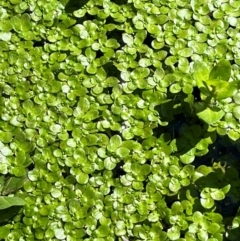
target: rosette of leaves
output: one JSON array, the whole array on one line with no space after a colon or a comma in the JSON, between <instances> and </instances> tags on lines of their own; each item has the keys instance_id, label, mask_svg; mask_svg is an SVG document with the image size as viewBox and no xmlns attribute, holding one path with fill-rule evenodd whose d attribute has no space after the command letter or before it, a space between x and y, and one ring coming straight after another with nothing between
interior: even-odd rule
<instances>
[{"instance_id":1,"label":"rosette of leaves","mask_svg":"<svg viewBox=\"0 0 240 241\"><path fill-rule=\"evenodd\" d=\"M167 231L167 235L170 241L171 240L177 240L179 239L181 235L181 231L185 230L188 228L188 224L187 219L184 212L184 207L181 202L177 201L173 203L171 207L170 212L168 212L166 218L164 219L168 219L168 221L171 227Z\"/></svg>"},{"instance_id":2,"label":"rosette of leaves","mask_svg":"<svg viewBox=\"0 0 240 241\"><path fill-rule=\"evenodd\" d=\"M169 170L168 166L171 164L176 163L177 165L178 161L178 158L170 156L165 155L165 152L169 152L173 151L166 148L160 151L160 155L155 154L153 157L152 166L151 172L148 177L150 183L153 183L160 192L164 195L175 193L181 188L181 184L178 179L177 179L169 174ZM160 156L164 156L164 158L162 157Z\"/></svg>"},{"instance_id":3,"label":"rosette of leaves","mask_svg":"<svg viewBox=\"0 0 240 241\"><path fill-rule=\"evenodd\" d=\"M110 94L108 93L104 93L107 92L103 90L106 88L110 88L116 85L118 81L116 77L110 76L108 78L106 70L102 67L98 67L94 76L91 75L90 78L85 78L83 82L83 85L88 88L91 88L91 92L93 96L97 96L98 101L99 99L100 104L110 104L112 103ZM105 96L105 100L104 102L104 98Z\"/></svg>"},{"instance_id":4,"label":"rosette of leaves","mask_svg":"<svg viewBox=\"0 0 240 241\"><path fill-rule=\"evenodd\" d=\"M155 51L149 48L147 52L144 54L142 55L141 52L140 51L140 56L142 56L140 59L138 62L139 66L143 67L147 67L154 66L156 68L161 68L162 66L162 61L165 60L166 56L167 56L167 52L164 50Z\"/></svg>"},{"instance_id":5,"label":"rosette of leaves","mask_svg":"<svg viewBox=\"0 0 240 241\"><path fill-rule=\"evenodd\" d=\"M110 155L111 153L114 154L116 157L121 158L125 158L129 156L130 152L130 151L126 146L122 146L122 140L121 136L117 135L113 135L109 140L109 142L107 146L107 150L109 153ZM112 159L107 160L106 158L106 165L109 161L109 165L111 160Z\"/></svg>"},{"instance_id":6,"label":"rosette of leaves","mask_svg":"<svg viewBox=\"0 0 240 241\"><path fill-rule=\"evenodd\" d=\"M185 238L188 240L193 240L197 238L200 240L207 240L205 239L212 240L222 240L223 238L223 234L225 230L224 226L222 222L223 219L221 215L217 213L212 212L208 212L202 213L198 211L197 211L193 213L192 217L189 217L189 220L191 220L190 224L189 224L187 232L185 234Z\"/></svg>"},{"instance_id":7,"label":"rosette of leaves","mask_svg":"<svg viewBox=\"0 0 240 241\"><path fill-rule=\"evenodd\" d=\"M135 61L137 55L135 50L133 50L133 54L128 53L126 52L130 49L125 47L124 50L117 50L115 54L115 57L116 61L114 61L114 66L116 66L119 71L125 71L129 68L135 68L137 65L137 61Z\"/></svg>"},{"instance_id":8,"label":"rosette of leaves","mask_svg":"<svg viewBox=\"0 0 240 241\"><path fill-rule=\"evenodd\" d=\"M124 23L125 22L127 18L126 17L126 13L124 14L125 11L123 9L127 7L125 4L123 6L119 6L118 4L110 2L107 2L103 4L104 10L104 12L109 14L114 20L116 22ZM129 10L131 9L129 8L128 8Z\"/></svg>"},{"instance_id":9,"label":"rosette of leaves","mask_svg":"<svg viewBox=\"0 0 240 241\"><path fill-rule=\"evenodd\" d=\"M126 175L122 176L120 179L121 183L125 186L129 186L131 185L134 190L143 190L144 186L144 182L151 171L151 168L149 164L142 164L135 162L133 163L127 162L123 165L123 169L126 173ZM137 157L136 160L137 162Z\"/></svg>"},{"instance_id":10,"label":"rosette of leaves","mask_svg":"<svg viewBox=\"0 0 240 241\"><path fill-rule=\"evenodd\" d=\"M200 196L200 201L202 206L206 209L211 209L216 206L215 200L216 201L220 201L224 199L226 195L230 190L231 186L231 184L226 183L224 180L224 174L221 168L214 169L210 167L204 166L206 165L200 165L196 170L193 176L193 180L201 191Z\"/></svg>"},{"instance_id":11,"label":"rosette of leaves","mask_svg":"<svg viewBox=\"0 0 240 241\"><path fill-rule=\"evenodd\" d=\"M168 66L172 66L176 63L178 62L178 66L179 70L183 73L188 73L190 68L188 58L193 55L193 50L187 46L187 42L186 41L182 39L178 39L170 50L170 53L173 55L166 58L165 63Z\"/></svg>"}]
</instances>

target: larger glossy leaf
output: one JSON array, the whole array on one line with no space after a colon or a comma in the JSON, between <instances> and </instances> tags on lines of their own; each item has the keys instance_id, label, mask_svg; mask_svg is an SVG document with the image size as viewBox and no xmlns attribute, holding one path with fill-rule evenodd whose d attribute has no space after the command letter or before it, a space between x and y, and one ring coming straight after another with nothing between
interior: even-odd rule
<instances>
[{"instance_id":1,"label":"larger glossy leaf","mask_svg":"<svg viewBox=\"0 0 240 241\"><path fill-rule=\"evenodd\" d=\"M25 201L22 199L18 197L8 197L0 196L0 210L10 208L8 207L15 206L21 206L25 205Z\"/></svg>"},{"instance_id":2,"label":"larger glossy leaf","mask_svg":"<svg viewBox=\"0 0 240 241\"><path fill-rule=\"evenodd\" d=\"M210 79L212 80L207 80L206 83L209 88L211 91L211 96L218 100L224 99L230 97L237 93L238 89L237 83L235 82L228 82L223 80L217 79Z\"/></svg>"},{"instance_id":3,"label":"larger glossy leaf","mask_svg":"<svg viewBox=\"0 0 240 241\"><path fill-rule=\"evenodd\" d=\"M209 75L209 79L217 79L221 80L228 81L231 75L231 66L230 62L226 60L222 60L214 66L214 67L211 71Z\"/></svg>"},{"instance_id":4,"label":"larger glossy leaf","mask_svg":"<svg viewBox=\"0 0 240 241\"><path fill-rule=\"evenodd\" d=\"M23 176L25 177L11 177L5 180L5 183L2 191L2 195L6 195L10 193L14 192L23 187L24 183L28 180L27 177Z\"/></svg>"},{"instance_id":5,"label":"larger glossy leaf","mask_svg":"<svg viewBox=\"0 0 240 241\"><path fill-rule=\"evenodd\" d=\"M202 111L197 113L197 116L208 124L211 124L216 122L220 120L224 116L225 112L222 110L217 109L219 108L211 108L207 107L206 109Z\"/></svg>"},{"instance_id":6,"label":"larger glossy leaf","mask_svg":"<svg viewBox=\"0 0 240 241\"><path fill-rule=\"evenodd\" d=\"M209 67L206 63L198 61L194 63L193 68L193 76L195 79L197 83L198 88L203 87L205 87L203 83L201 82L204 81L205 81L209 79L209 71L210 73Z\"/></svg>"}]
</instances>

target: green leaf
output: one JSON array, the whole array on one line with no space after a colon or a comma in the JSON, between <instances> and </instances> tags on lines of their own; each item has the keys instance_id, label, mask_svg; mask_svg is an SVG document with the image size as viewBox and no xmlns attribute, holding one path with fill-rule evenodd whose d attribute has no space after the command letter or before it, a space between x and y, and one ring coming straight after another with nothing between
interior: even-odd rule
<instances>
[{"instance_id":1,"label":"green leaf","mask_svg":"<svg viewBox=\"0 0 240 241\"><path fill-rule=\"evenodd\" d=\"M157 222L159 219L159 214L157 212L153 212L149 214L148 217L148 221L153 222Z\"/></svg>"},{"instance_id":2,"label":"green leaf","mask_svg":"<svg viewBox=\"0 0 240 241\"><path fill-rule=\"evenodd\" d=\"M217 190L213 190L210 192L210 196L215 200L219 201L224 199L225 197L225 193L221 190L215 189Z\"/></svg>"},{"instance_id":3,"label":"green leaf","mask_svg":"<svg viewBox=\"0 0 240 241\"><path fill-rule=\"evenodd\" d=\"M171 175L172 176L176 176L177 177L178 176L180 172L180 168L179 167L175 165L171 165L169 168L169 172Z\"/></svg>"},{"instance_id":4,"label":"green leaf","mask_svg":"<svg viewBox=\"0 0 240 241\"><path fill-rule=\"evenodd\" d=\"M110 229L107 225L100 225L98 229L97 228L97 233L98 237L107 237L109 235Z\"/></svg>"},{"instance_id":5,"label":"green leaf","mask_svg":"<svg viewBox=\"0 0 240 241\"><path fill-rule=\"evenodd\" d=\"M162 42L156 40L155 38L151 43L151 46L155 49L159 49L163 48L165 44L164 41L160 41Z\"/></svg>"},{"instance_id":6,"label":"green leaf","mask_svg":"<svg viewBox=\"0 0 240 241\"><path fill-rule=\"evenodd\" d=\"M147 31L151 34L155 35L159 35L159 34L161 30L161 29L158 25L152 24L147 24L146 27Z\"/></svg>"},{"instance_id":7,"label":"green leaf","mask_svg":"<svg viewBox=\"0 0 240 241\"><path fill-rule=\"evenodd\" d=\"M35 168L35 169L32 170L28 172L28 177L30 181L34 181L33 182L38 180L39 176L39 170Z\"/></svg>"},{"instance_id":8,"label":"green leaf","mask_svg":"<svg viewBox=\"0 0 240 241\"><path fill-rule=\"evenodd\" d=\"M0 173L3 174L7 174L8 172L8 164L6 163L0 163Z\"/></svg>"},{"instance_id":9,"label":"green leaf","mask_svg":"<svg viewBox=\"0 0 240 241\"><path fill-rule=\"evenodd\" d=\"M129 34L125 33L123 33L122 38L124 43L125 43L130 47L133 45L134 41L133 36Z\"/></svg>"},{"instance_id":10,"label":"green leaf","mask_svg":"<svg viewBox=\"0 0 240 241\"><path fill-rule=\"evenodd\" d=\"M181 185L178 179L173 177L172 179L171 177L171 180L169 184L169 188L172 192L176 192L180 190L181 189Z\"/></svg>"},{"instance_id":11,"label":"green leaf","mask_svg":"<svg viewBox=\"0 0 240 241\"><path fill-rule=\"evenodd\" d=\"M122 132L122 135L124 139L129 140L133 138L134 136L134 135L131 130L131 128L126 128L128 129L124 129Z\"/></svg>"},{"instance_id":12,"label":"green leaf","mask_svg":"<svg viewBox=\"0 0 240 241\"><path fill-rule=\"evenodd\" d=\"M197 83L198 88L205 87L202 81L205 81L209 79L209 71L210 73L208 65L204 62L196 61L193 66L193 71L194 69L193 76L195 79Z\"/></svg>"},{"instance_id":13,"label":"green leaf","mask_svg":"<svg viewBox=\"0 0 240 241\"><path fill-rule=\"evenodd\" d=\"M184 154L180 156L180 160L185 164L189 164L193 162L195 158L195 156L193 155L188 155L187 153L185 154Z\"/></svg>"},{"instance_id":14,"label":"green leaf","mask_svg":"<svg viewBox=\"0 0 240 241\"><path fill-rule=\"evenodd\" d=\"M7 146L5 146L0 150L3 155L7 157L8 156L12 156L13 154L12 150Z\"/></svg>"},{"instance_id":15,"label":"green leaf","mask_svg":"<svg viewBox=\"0 0 240 241\"><path fill-rule=\"evenodd\" d=\"M101 81L105 80L107 78L107 74L104 68L102 67L101 67L97 69L96 77Z\"/></svg>"},{"instance_id":16,"label":"green leaf","mask_svg":"<svg viewBox=\"0 0 240 241\"><path fill-rule=\"evenodd\" d=\"M31 26L31 18L29 14L25 13L23 14L22 14L20 19L21 29L22 32L26 32L26 31L30 30Z\"/></svg>"},{"instance_id":17,"label":"green leaf","mask_svg":"<svg viewBox=\"0 0 240 241\"><path fill-rule=\"evenodd\" d=\"M141 30L137 31L137 32L135 36L134 43L137 45L142 45L144 40L147 36L147 31L145 30Z\"/></svg>"},{"instance_id":18,"label":"green leaf","mask_svg":"<svg viewBox=\"0 0 240 241\"><path fill-rule=\"evenodd\" d=\"M208 212L206 213L205 213L208 219L212 221L213 222L217 223L221 223L223 219L222 215L218 213Z\"/></svg>"},{"instance_id":19,"label":"green leaf","mask_svg":"<svg viewBox=\"0 0 240 241\"><path fill-rule=\"evenodd\" d=\"M233 99L236 104L240 104L240 93L239 92L237 93L233 96Z\"/></svg>"},{"instance_id":20,"label":"green leaf","mask_svg":"<svg viewBox=\"0 0 240 241\"><path fill-rule=\"evenodd\" d=\"M59 240L62 240L66 238L66 236L64 232L64 229L60 228L56 228L54 229L54 233L55 237Z\"/></svg>"},{"instance_id":21,"label":"green leaf","mask_svg":"<svg viewBox=\"0 0 240 241\"><path fill-rule=\"evenodd\" d=\"M75 11L74 10L73 14L76 18L80 18L84 17L85 13L86 15L87 10L85 9L79 9Z\"/></svg>"},{"instance_id":22,"label":"green leaf","mask_svg":"<svg viewBox=\"0 0 240 241\"><path fill-rule=\"evenodd\" d=\"M116 163L112 161L111 157L107 157L104 161L104 166L106 170L113 170L115 168L117 164Z\"/></svg>"},{"instance_id":23,"label":"green leaf","mask_svg":"<svg viewBox=\"0 0 240 241\"><path fill-rule=\"evenodd\" d=\"M227 81L230 79L231 73L231 65L229 61L227 60L222 60L214 66L214 67L211 71L209 75L209 79L217 79Z\"/></svg>"},{"instance_id":24,"label":"green leaf","mask_svg":"<svg viewBox=\"0 0 240 241\"><path fill-rule=\"evenodd\" d=\"M6 197L0 196L0 210L10 208L8 207L17 206L21 206L25 205L25 201L22 199L18 197Z\"/></svg>"},{"instance_id":25,"label":"green leaf","mask_svg":"<svg viewBox=\"0 0 240 241\"><path fill-rule=\"evenodd\" d=\"M209 240L207 231L203 229L200 229L197 234L199 240Z\"/></svg>"},{"instance_id":26,"label":"green leaf","mask_svg":"<svg viewBox=\"0 0 240 241\"><path fill-rule=\"evenodd\" d=\"M106 47L110 48L114 48L115 49L119 47L120 46L116 39L112 38L108 39L106 43L105 42Z\"/></svg>"},{"instance_id":27,"label":"green leaf","mask_svg":"<svg viewBox=\"0 0 240 241\"><path fill-rule=\"evenodd\" d=\"M124 158L129 156L130 150L128 148L124 147L119 147L118 149L117 147L116 153L120 158Z\"/></svg>"},{"instance_id":28,"label":"green leaf","mask_svg":"<svg viewBox=\"0 0 240 241\"><path fill-rule=\"evenodd\" d=\"M216 223L211 223L208 228L207 231L212 234L217 233L220 229L220 225Z\"/></svg>"},{"instance_id":29,"label":"green leaf","mask_svg":"<svg viewBox=\"0 0 240 241\"><path fill-rule=\"evenodd\" d=\"M11 227L7 225L0 227L0 239L2 239L6 240L7 237L10 232Z\"/></svg>"},{"instance_id":30,"label":"green leaf","mask_svg":"<svg viewBox=\"0 0 240 241\"><path fill-rule=\"evenodd\" d=\"M193 54L193 50L190 48L185 48L179 51L178 52L178 53L180 56L188 58L189 57Z\"/></svg>"},{"instance_id":31,"label":"green leaf","mask_svg":"<svg viewBox=\"0 0 240 241\"><path fill-rule=\"evenodd\" d=\"M231 97L238 91L237 84L236 82L227 82L223 80L216 79L207 80L206 82L205 82L210 90L211 90L211 96L218 100L224 99L230 97Z\"/></svg>"},{"instance_id":32,"label":"green leaf","mask_svg":"<svg viewBox=\"0 0 240 241\"><path fill-rule=\"evenodd\" d=\"M197 113L197 116L208 124L211 124L216 122L220 120L221 120L225 113L223 110L219 110L218 108L211 108L207 107L206 109L202 111Z\"/></svg>"},{"instance_id":33,"label":"green leaf","mask_svg":"<svg viewBox=\"0 0 240 241\"><path fill-rule=\"evenodd\" d=\"M132 77L135 79L137 79L137 80L146 78L150 73L150 70L147 68L142 67L138 67L136 68L132 71L131 76Z\"/></svg>"},{"instance_id":34,"label":"green leaf","mask_svg":"<svg viewBox=\"0 0 240 241\"><path fill-rule=\"evenodd\" d=\"M98 118L99 114L98 110L91 110L87 112L83 119L84 119L85 122L89 122L97 118Z\"/></svg>"},{"instance_id":35,"label":"green leaf","mask_svg":"<svg viewBox=\"0 0 240 241\"><path fill-rule=\"evenodd\" d=\"M213 207L214 205L215 204L213 199L211 198L201 198L200 200L201 204L204 208L209 209Z\"/></svg>"},{"instance_id":36,"label":"green leaf","mask_svg":"<svg viewBox=\"0 0 240 241\"><path fill-rule=\"evenodd\" d=\"M178 214L183 212L183 208L181 203L178 201L176 201L172 204L171 209L171 213L174 214Z\"/></svg>"},{"instance_id":37,"label":"green leaf","mask_svg":"<svg viewBox=\"0 0 240 241\"><path fill-rule=\"evenodd\" d=\"M55 133L60 133L62 128L61 125L57 124L53 124L50 126L50 130Z\"/></svg>"},{"instance_id":38,"label":"green leaf","mask_svg":"<svg viewBox=\"0 0 240 241\"><path fill-rule=\"evenodd\" d=\"M228 132L229 139L230 138L232 140L236 141L240 138L240 134L232 129Z\"/></svg>"},{"instance_id":39,"label":"green leaf","mask_svg":"<svg viewBox=\"0 0 240 241\"><path fill-rule=\"evenodd\" d=\"M80 184L87 184L89 179L89 175L84 173L85 172L81 172L81 170L76 177L77 182Z\"/></svg>"},{"instance_id":40,"label":"green leaf","mask_svg":"<svg viewBox=\"0 0 240 241\"><path fill-rule=\"evenodd\" d=\"M122 144L122 140L120 136L119 135L115 135L111 137L109 143L107 147L108 150L111 151L115 152L119 146L120 147Z\"/></svg>"},{"instance_id":41,"label":"green leaf","mask_svg":"<svg viewBox=\"0 0 240 241\"><path fill-rule=\"evenodd\" d=\"M0 39L4 41L9 42L11 40L12 34L11 32L0 32Z\"/></svg>"},{"instance_id":42,"label":"green leaf","mask_svg":"<svg viewBox=\"0 0 240 241\"><path fill-rule=\"evenodd\" d=\"M167 235L170 240L178 240L180 237L180 228L178 226L175 226L171 227L171 228L167 230Z\"/></svg>"},{"instance_id":43,"label":"green leaf","mask_svg":"<svg viewBox=\"0 0 240 241\"><path fill-rule=\"evenodd\" d=\"M9 177L9 178L5 180L5 183L2 191L2 195L6 195L8 194L16 191L23 187L24 183L28 180L27 177Z\"/></svg>"},{"instance_id":44,"label":"green leaf","mask_svg":"<svg viewBox=\"0 0 240 241\"><path fill-rule=\"evenodd\" d=\"M8 143L12 141L12 136L13 138L12 133L13 132L6 132L0 131L0 141L4 143Z\"/></svg>"},{"instance_id":45,"label":"green leaf","mask_svg":"<svg viewBox=\"0 0 240 241\"><path fill-rule=\"evenodd\" d=\"M239 120L240 118L240 106L235 106L232 111L233 111L233 114L235 118Z\"/></svg>"},{"instance_id":46,"label":"green leaf","mask_svg":"<svg viewBox=\"0 0 240 241\"><path fill-rule=\"evenodd\" d=\"M222 188L221 187L221 191L225 194L227 194L231 188L231 184L229 184L227 185Z\"/></svg>"}]
</instances>

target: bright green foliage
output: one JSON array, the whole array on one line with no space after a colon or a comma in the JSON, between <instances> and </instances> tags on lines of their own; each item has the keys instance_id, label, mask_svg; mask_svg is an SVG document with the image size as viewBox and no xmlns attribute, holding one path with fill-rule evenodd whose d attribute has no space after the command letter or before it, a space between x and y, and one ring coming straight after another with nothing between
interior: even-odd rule
<instances>
[{"instance_id":1,"label":"bright green foliage","mask_svg":"<svg viewBox=\"0 0 240 241\"><path fill-rule=\"evenodd\" d=\"M0 0L0 174L0 240L83 240L87 241L142 240L158 241L163 240L239 240L239 216L236 212L227 217L225 209L232 205L238 206L239 199L239 162L235 155L239 154L240 119L239 68L239 1L188 1L92 0L86 1L64 0L29 0Z\"/></svg>"}]
</instances>

